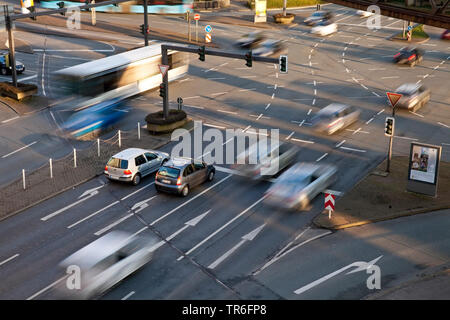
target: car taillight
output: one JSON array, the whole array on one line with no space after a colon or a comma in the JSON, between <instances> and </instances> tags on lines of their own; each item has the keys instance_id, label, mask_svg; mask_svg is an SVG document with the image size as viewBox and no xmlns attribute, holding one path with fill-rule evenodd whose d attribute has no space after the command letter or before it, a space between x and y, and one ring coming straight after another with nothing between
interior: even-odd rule
<instances>
[{"instance_id":1,"label":"car taillight","mask_svg":"<svg viewBox=\"0 0 450 320\"><path fill-rule=\"evenodd\" d=\"M105 166L105 167L104 171L108 171L108 166Z\"/></svg>"},{"instance_id":2,"label":"car taillight","mask_svg":"<svg viewBox=\"0 0 450 320\"><path fill-rule=\"evenodd\" d=\"M407 59L410 60L411 60L417 56L414 54L412 55Z\"/></svg>"},{"instance_id":3,"label":"car taillight","mask_svg":"<svg viewBox=\"0 0 450 320\"><path fill-rule=\"evenodd\" d=\"M394 58L396 58L400 56L400 53L398 53L394 55Z\"/></svg>"},{"instance_id":4,"label":"car taillight","mask_svg":"<svg viewBox=\"0 0 450 320\"><path fill-rule=\"evenodd\" d=\"M127 170L124 171L125 176L126 175L129 175L133 173L131 171L127 169Z\"/></svg>"},{"instance_id":5,"label":"car taillight","mask_svg":"<svg viewBox=\"0 0 450 320\"><path fill-rule=\"evenodd\" d=\"M178 177L176 185L181 185L181 177Z\"/></svg>"},{"instance_id":6,"label":"car taillight","mask_svg":"<svg viewBox=\"0 0 450 320\"><path fill-rule=\"evenodd\" d=\"M328 127L330 127L334 125L340 121L342 119L338 119L334 121L329 124L328 123Z\"/></svg>"}]
</instances>

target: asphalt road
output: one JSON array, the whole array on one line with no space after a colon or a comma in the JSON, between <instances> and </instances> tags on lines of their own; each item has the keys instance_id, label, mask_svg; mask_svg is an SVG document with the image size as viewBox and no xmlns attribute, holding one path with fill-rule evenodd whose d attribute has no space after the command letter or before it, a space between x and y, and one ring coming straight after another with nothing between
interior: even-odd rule
<instances>
[{"instance_id":1,"label":"asphalt road","mask_svg":"<svg viewBox=\"0 0 450 320\"><path fill-rule=\"evenodd\" d=\"M51 299L59 296L54 289L65 272L56 267L61 260L107 231L114 230L155 234L164 239L186 226L186 222L204 214L199 223L184 230L156 252L154 261L104 295L104 299L254 299L305 298L292 292L322 275L357 261L368 261L389 253L366 249L364 240L347 246L356 253L328 263L331 258L304 245L256 275L251 276L293 241L321 236L327 231L309 229L312 219L323 209L323 197L317 197L309 211L295 214L280 211L264 204L262 200L270 182L250 183L231 173L221 164L214 181L197 188L186 199L154 192L153 177L146 178L139 187L107 182L103 177L92 180L0 223L0 276L3 280L0 286L0 299ZM254 63L252 68L245 67L244 61L207 56L205 63L192 56L188 76L170 85L170 98L183 97L186 111L195 119L202 120L205 128L279 129L281 139L300 146L298 160L334 164L339 168L338 182L331 188L341 192L347 191L385 157L388 139L383 134L385 116L390 115L385 93L406 82L420 82L432 89L432 100L416 113L397 112L394 154L408 154L411 140L443 145L443 159L449 161L450 129L448 82L450 55L449 44L438 39L439 29L429 28L432 39L421 46L427 50L423 63L414 68L394 66L390 60L402 44L384 40L402 26L401 21L383 17L381 30L375 32L365 27L365 21L354 15L354 10L333 5L340 31L334 35L322 38L309 34L309 27L298 25L284 31L267 30L267 36L284 40L289 49L289 72L281 75L273 64ZM3 157L0 164L1 176L20 172L24 164L40 166L57 152L72 151L72 144L54 135L59 121L64 118L64 110L52 109L18 118L0 124ZM36 37L36 51L44 64L37 64L35 80L44 79L44 90L51 95L53 83L45 81L45 74L80 61L114 53L109 44L84 40L65 42L56 36ZM330 137L313 133L309 125L311 116L331 102L341 102L356 106L361 110L360 120L345 130ZM358 274L344 287L335 286L328 294L322 287L308 293L306 298L362 298L367 293L362 289L364 275ZM122 128L132 128L145 113L160 106L157 92L150 92L129 102L133 110ZM233 40L253 28L215 23L213 39L225 49L231 49ZM389 260L388 273L394 276L415 271L414 267L396 259L381 258L380 263ZM438 215L433 238L413 240L426 243L438 242L448 215ZM345 231L324 237L321 241L336 237L343 249L354 231ZM154 21L164 22L183 27L183 20L154 16ZM434 266L449 257L442 254L439 258L422 260ZM146 199L149 206L141 210L131 208ZM82 193L101 186L97 194L90 196ZM308 248L311 262L298 255ZM259 231L251 241L244 237L255 230ZM323 252L329 248L317 240L309 243L320 245ZM312 10L297 10L299 16L307 16ZM403 258L412 259L416 253L410 250ZM162 149L170 153L175 143L171 143ZM121 15L120 19L131 22L133 16ZM370 230L379 224L353 230ZM33 141L38 141L31 146L14 152ZM287 275L277 282L276 275ZM449 246L443 234L443 246ZM70 45L71 51L48 51L63 50ZM241 242L232 254L228 252ZM354 293L348 289L358 285Z\"/></svg>"}]
</instances>

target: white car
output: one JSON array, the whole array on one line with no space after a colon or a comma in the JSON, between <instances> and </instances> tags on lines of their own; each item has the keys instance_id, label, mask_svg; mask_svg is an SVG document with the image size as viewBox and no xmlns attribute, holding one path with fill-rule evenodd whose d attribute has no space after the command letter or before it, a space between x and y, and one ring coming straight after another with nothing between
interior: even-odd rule
<instances>
[{"instance_id":1,"label":"white car","mask_svg":"<svg viewBox=\"0 0 450 320\"><path fill-rule=\"evenodd\" d=\"M337 25L336 23L322 22L320 23L319 23L312 28L311 31L312 34L316 34L322 36L326 36L337 32Z\"/></svg>"},{"instance_id":2,"label":"white car","mask_svg":"<svg viewBox=\"0 0 450 320\"><path fill-rule=\"evenodd\" d=\"M370 11L359 10L355 13L358 15L362 17L363 18L369 17L373 15L374 13Z\"/></svg>"},{"instance_id":3,"label":"white car","mask_svg":"<svg viewBox=\"0 0 450 320\"><path fill-rule=\"evenodd\" d=\"M279 52L284 50L285 48L283 44L280 40L270 40L270 39L262 42L257 48L252 51L253 55L266 56L272 56Z\"/></svg>"},{"instance_id":4,"label":"white car","mask_svg":"<svg viewBox=\"0 0 450 320\"><path fill-rule=\"evenodd\" d=\"M353 107L344 104L336 103L332 103L319 111L312 119L312 126L316 131L325 133L329 135L334 133L347 127L359 119L360 111Z\"/></svg>"}]
</instances>

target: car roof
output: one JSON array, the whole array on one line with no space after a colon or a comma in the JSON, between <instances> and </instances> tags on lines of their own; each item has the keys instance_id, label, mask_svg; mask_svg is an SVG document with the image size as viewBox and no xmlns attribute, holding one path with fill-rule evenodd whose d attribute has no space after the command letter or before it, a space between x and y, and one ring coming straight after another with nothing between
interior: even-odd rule
<instances>
[{"instance_id":1,"label":"car roof","mask_svg":"<svg viewBox=\"0 0 450 320\"><path fill-rule=\"evenodd\" d=\"M349 106L344 104L336 103L332 103L327 106L319 111L318 113L323 114L332 114L336 112L338 112L344 109L349 108Z\"/></svg>"},{"instance_id":2,"label":"car roof","mask_svg":"<svg viewBox=\"0 0 450 320\"><path fill-rule=\"evenodd\" d=\"M394 91L397 92L402 92L410 94L416 92L421 86L421 85L413 83L407 83L403 84Z\"/></svg>"},{"instance_id":3,"label":"car roof","mask_svg":"<svg viewBox=\"0 0 450 320\"><path fill-rule=\"evenodd\" d=\"M144 153L150 151L138 148L128 148L112 156L115 158L126 160L135 156L141 155Z\"/></svg>"},{"instance_id":4,"label":"car roof","mask_svg":"<svg viewBox=\"0 0 450 320\"><path fill-rule=\"evenodd\" d=\"M174 157L167 161L164 166L168 167L172 167L181 169L184 168L190 164L191 164L196 161L190 158L180 157ZM200 161L199 161L197 162L202 162Z\"/></svg>"}]
</instances>

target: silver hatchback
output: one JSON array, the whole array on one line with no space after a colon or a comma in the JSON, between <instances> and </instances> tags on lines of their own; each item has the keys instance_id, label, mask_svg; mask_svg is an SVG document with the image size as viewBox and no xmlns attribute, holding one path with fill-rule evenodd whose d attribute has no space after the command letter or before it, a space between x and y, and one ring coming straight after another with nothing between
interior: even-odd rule
<instances>
[{"instance_id":1,"label":"silver hatchback","mask_svg":"<svg viewBox=\"0 0 450 320\"><path fill-rule=\"evenodd\" d=\"M360 111L353 107L343 104L333 103L320 110L312 119L312 125L315 130L330 135L350 125L358 120L360 113Z\"/></svg>"}]
</instances>

